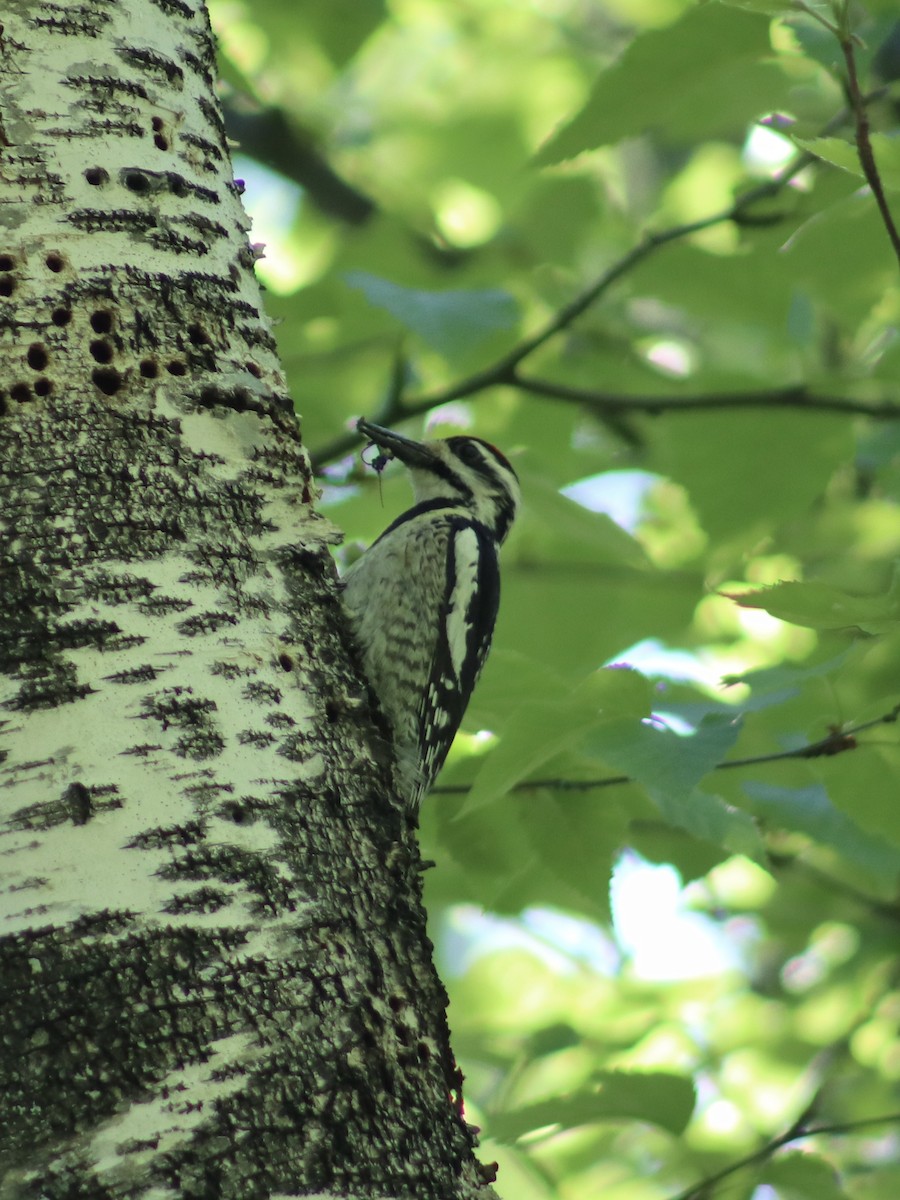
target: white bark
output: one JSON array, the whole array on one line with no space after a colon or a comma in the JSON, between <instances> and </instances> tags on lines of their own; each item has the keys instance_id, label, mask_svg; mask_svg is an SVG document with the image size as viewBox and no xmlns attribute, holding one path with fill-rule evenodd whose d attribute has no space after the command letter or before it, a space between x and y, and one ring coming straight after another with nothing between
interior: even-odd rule
<instances>
[{"instance_id":1,"label":"white bark","mask_svg":"<svg viewBox=\"0 0 900 1200\"><path fill-rule=\"evenodd\" d=\"M213 64L206 13L183 0L113 0L51 4L12 0L4 17L0 176L0 498L0 1197L250 1197L285 1194L484 1196L467 1128L448 1098L455 1074L420 908L416 848L386 790L387 770L373 761L369 713L349 658L327 548L334 530L312 512L309 473L252 272L252 254L211 85Z\"/></svg>"}]
</instances>

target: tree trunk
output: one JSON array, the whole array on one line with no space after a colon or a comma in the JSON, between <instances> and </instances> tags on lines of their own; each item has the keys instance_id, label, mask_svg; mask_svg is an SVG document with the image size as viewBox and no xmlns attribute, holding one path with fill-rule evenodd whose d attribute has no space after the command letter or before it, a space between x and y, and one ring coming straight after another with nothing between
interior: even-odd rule
<instances>
[{"instance_id":1,"label":"tree trunk","mask_svg":"<svg viewBox=\"0 0 900 1200\"><path fill-rule=\"evenodd\" d=\"M389 793L389 777L347 639L328 549L334 530L312 511L313 486L260 298L213 87L213 52L206 13L196 0L89 0L48 4L11 0L4 19L0 151L0 300L4 348L0 373L0 1014L0 1197L262 1197L277 1194L447 1198L491 1195L472 1153L420 902L420 864L413 834Z\"/></svg>"}]
</instances>

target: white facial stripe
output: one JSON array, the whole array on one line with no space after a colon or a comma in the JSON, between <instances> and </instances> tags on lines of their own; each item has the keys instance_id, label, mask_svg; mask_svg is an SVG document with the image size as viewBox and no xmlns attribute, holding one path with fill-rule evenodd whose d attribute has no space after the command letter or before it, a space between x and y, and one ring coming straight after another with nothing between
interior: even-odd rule
<instances>
[{"instance_id":1,"label":"white facial stripe","mask_svg":"<svg viewBox=\"0 0 900 1200\"><path fill-rule=\"evenodd\" d=\"M429 444L441 468L410 467L415 497L418 504L439 500L446 502L448 508L456 505L493 532L499 541L503 540L515 515L520 499L519 485L514 470L498 457L498 453L474 439L454 438ZM460 442L464 443L465 454L475 461L467 461L460 453Z\"/></svg>"}]
</instances>

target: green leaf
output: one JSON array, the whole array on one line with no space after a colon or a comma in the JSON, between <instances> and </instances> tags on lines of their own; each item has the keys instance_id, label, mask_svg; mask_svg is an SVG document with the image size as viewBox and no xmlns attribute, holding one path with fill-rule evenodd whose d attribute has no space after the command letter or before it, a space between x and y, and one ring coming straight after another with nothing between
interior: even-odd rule
<instances>
[{"instance_id":1,"label":"green leaf","mask_svg":"<svg viewBox=\"0 0 900 1200\"><path fill-rule=\"evenodd\" d=\"M513 328L518 320L518 306L510 294L500 289L441 291L428 291L404 286L357 269L346 273L345 280L350 286L361 291L371 304L388 312L405 327L418 335L435 350L449 358L469 352L496 332Z\"/></svg>"},{"instance_id":2,"label":"green leaf","mask_svg":"<svg viewBox=\"0 0 900 1200\"><path fill-rule=\"evenodd\" d=\"M839 137L832 136L809 139L795 138L795 143L802 149L862 179L865 175L855 143ZM900 190L900 143L895 135L875 132L870 134L870 141L879 177L884 187L889 190Z\"/></svg>"},{"instance_id":3,"label":"green leaf","mask_svg":"<svg viewBox=\"0 0 900 1200\"><path fill-rule=\"evenodd\" d=\"M834 849L844 858L862 870L881 896L895 895L900 881L900 850L874 835L865 832L846 814L835 807L822 784L796 789L753 781L743 782L743 790L750 800L754 812L769 824L779 828L801 832Z\"/></svg>"},{"instance_id":4,"label":"green leaf","mask_svg":"<svg viewBox=\"0 0 900 1200\"><path fill-rule=\"evenodd\" d=\"M286 5L280 0L255 0L251 10L236 19L265 25L268 44L267 71L271 73L277 68L286 72L288 77L297 70L297 56L302 54L309 70L316 59L308 57L311 47L327 56L333 65L339 67L348 62L384 20L386 9L385 0L336 0L332 3Z\"/></svg>"},{"instance_id":5,"label":"green leaf","mask_svg":"<svg viewBox=\"0 0 900 1200\"><path fill-rule=\"evenodd\" d=\"M560 674L528 655L494 646L467 710L466 727L473 730L487 729L501 734L506 724L525 696L544 695L555 696L570 689L571 685ZM455 755L451 753L450 763L455 762Z\"/></svg>"},{"instance_id":6,"label":"green leaf","mask_svg":"<svg viewBox=\"0 0 900 1200\"><path fill-rule=\"evenodd\" d=\"M706 412L680 414L655 435L663 471L686 487L703 527L714 539L752 534L764 524L769 535L773 522L783 522L808 508L824 491L836 469L852 451L852 432L846 419L819 414L767 411L762 421L758 412L739 411L712 415Z\"/></svg>"},{"instance_id":7,"label":"green leaf","mask_svg":"<svg viewBox=\"0 0 900 1200\"><path fill-rule=\"evenodd\" d=\"M536 860L559 881L572 891L574 897L567 905L583 912L592 920L610 921L609 894L611 876L622 847L629 839L629 826L638 814L642 798L627 789L617 788L613 794L605 792L600 803L595 792L571 792L548 789L517 796L524 829ZM575 778L575 770L559 772L561 778Z\"/></svg>"},{"instance_id":8,"label":"green leaf","mask_svg":"<svg viewBox=\"0 0 900 1200\"><path fill-rule=\"evenodd\" d=\"M746 9L753 12L761 13L773 16L790 14L796 11L796 5L789 0L718 0L728 7Z\"/></svg>"},{"instance_id":9,"label":"green leaf","mask_svg":"<svg viewBox=\"0 0 900 1200\"><path fill-rule=\"evenodd\" d=\"M593 752L647 788L652 795L687 797L700 780L722 761L735 742L741 730L740 716L733 714L707 714L693 734L682 736L665 727L640 720L616 720L596 729L586 741Z\"/></svg>"},{"instance_id":10,"label":"green leaf","mask_svg":"<svg viewBox=\"0 0 900 1200\"><path fill-rule=\"evenodd\" d=\"M752 817L747 813L727 803L720 797L695 788L688 796L667 795L664 791L653 795L662 814L671 825L732 854L739 854L763 864L766 860L766 850Z\"/></svg>"},{"instance_id":11,"label":"green leaf","mask_svg":"<svg viewBox=\"0 0 900 1200\"><path fill-rule=\"evenodd\" d=\"M603 1071L594 1075L595 1087L490 1116L488 1133L500 1141L510 1142L536 1129L554 1125L566 1129L605 1120L637 1120L657 1125L675 1135L681 1134L690 1120L695 1102L693 1081L679 1075L661 1072Z\"/></svg>"},{"instance_id":12,"label":"green leaf","mask_svg":"<svg viewBox=\"0 0 900 1200\"><path fill-rule=\"evenodd\" d=\"M335 63L340 65L352 57L370 34L376 30L385 17L385 0L329 0L329 4L319 5L315 4L298 6L291 15L310 25L310 30Z\"/></svg>"},{"instance_id":13,"label":"green leaf","mask_svg":"<svg viewBox=\"0 0 900 1200\"><path fill-rule=\"evenodd\" d=\"M622 711L643 715L649 712L650 684L640 675L631 669L607 668L591 673L572 691L560 682L555 693L545 691L540 700L526 700L513 714L498 745L487 755L459 814L460 818L489 803L578 741L587 731L604 722L616 720Z\"/></svg>"},{"instance_id":14,"label":"green leaf","mask_svg":"<svg viewBox=\"0 0 900 1200\"><path fill-rule=\"evenodd\" d=\"M863 174L855 144L845 139L834 136L807 139L799 138L793 138L796 145L801 149L810 153L819 158L854 174L859 176Z\"/></svg>"},{"instance_id":15,"label":"green leaf","mask_svg":"<svg viewBox=\"0 0 900 1200\"><path fill-rule=\"evenodd\" d=\"M526 1052L529 1058L534 1059L553 1054L580 1044L581 1038L577 1031L569 1024L565 1022L556 1022L537 1030L528 1037Z\"/></svg>"},{"instance_id":16,"label":"green leaf","mask_svg":"<svg viewBox=\"0 0 900 1200\"><path fill-rule=\"evenodd\" d=\"M751 670L741 674L724 676L722 680L723 686L731 686L742 683L751 687L751 697L740 704L743 712L755 711L775 705L799 695L804 685L812 680L829 677L845 665L850 652L849 648L839 654L808 666L781 665Z\"/></svg>"},{"instance_id":17,"label":"green leaf","mask_svg":"<svg viewBox=\"0 0 900 1200\"><path fill-rule=\"evenodd\" d=\"M813 760L813 766L835 805L850 816L859 827L879 841L886 839L893 849L900 848L900 805L896 802L900 791L900 746L879 741L861 745L858 749L827 760Z\"/></svg>"},{"instance_id":18,"label":"green leaf","mask_svg":"<svg viewBox=\"0 0 900 1200\"><path fill-rule=\"evenodd\" d=\"M793 1151L770 1158L761 1169L759 1179L777 1189L779 1200L848 1200L847 1194L841 1186L833 1166L824 1159L814 1154L800 1151Z\"/></svg>"},{"instance_id":19,"label":"green leaf","mask_svg":"<svg viewBox=\"0 0 900 1200\"><path fill-rule=\"evenodd\" d=\"M656 822L634 822L629 832L628 845L645 859L653 863L673 865L678 872L684 884L700 879L732 853L706 837L698 838L688 834L684 829L678 829Z\"/></svg>"},{"instance_id":20,"label":"green leaf","mask_svg":"<svg viewBox=\"0 0 900 1200\"><path fill-rule=\"evenodd\" d=\"M668 246L664 255L650 256L635 270L633 277L641 291L695 314L705 322L713 322L723 335L732 324L746 335L748 327L780 337L786 331L791 305L796 295L795 282L778 257L746 247L743 253L729 255L711 254L687 241ZM693 380L686 387L695 392L696 386ZM707 424L711 418L704 414Z\"/></svg>"},{"instance_id":21,"label":"green leaf","mask_svg":"<svg viewBox=\"0 0 900 1200\"><path fill-rule=\"evenodd\" d=\"M690 571L669 572L611 564L576 561L570 564L553 561L541 570L535 561L520 561L517 551L503 559L503 600L494 644L529 655L550 665L554 670L581 677L585 663L604 663L641 639L653 636L673 642L682 635L703 593L702 576Z\"/></svg>"},{"instance_id":22,"label":"green leaf","mask_svg":"<svg viewBox=\"0 0 900 1200\"><path fill-rule=\"evenodd\" d=\"M896 261L892 262L885 230L873 197L867 192L855 190L852 194L817 214L798 230L785 246L782 267L791 272L796 282L808 289L813 297L823 303L841 320L852 324L861 320L884 299L885 289L892 287L896 273Z\"/></svg>"},{"instance_id":23,"label":"green leaf","mask_svg":"<svg viewBox=\"0 0 900 1200\"><path fill-rule=\"evenodd\" d=\"M691 6L676 22L666 28L647 30L631 42L619 60L601 74L584 108L545 145L536 158L540 165L560 162L581 152L662 126L688 108L698 120L704 114L714 113L729 93L728 71L742 59L757 59L769 53L768 22L765 16L708 5ZM744 115L749 120L756 114L751 110Z\"/></svg>"},{"instance_id":24,"label":"green leaf","mask_svg":"<svg viewBox=\"0 0 900 1200\"><path fill-rule=\"evenodd\" d=\"M523 493L527 498L529 513L515 533L509 558L531 561L539 557L551 570L554 562L570 564L617 565L654 572L639 542L604 513L593 511L560 493L555 483L526 466L519 472Z\"/></svg>"},{"instance_id":25,"label":"green leaf","mask_svg":"<svg viewBox=\"0 0 900 1200\"><path fill-rule=\"evenodd\" d=\"M761 609L782 620L798 625L822 630L859 629L868 633L884 632L896 627L900 617L900 592L895 585L885 594L877 596L856 596L826 584L813 581L809 582L782 582L756 592L740 593L722 593L744 608Z\"/></svg>"},{"instance_id":26,"label":"green leaf","mask_svg":"<svg viewBox=\"0 0 900 1200\"><path fill-rule=\"evenodd\" d=\"M679 736L669 729L642 721L615 721L593 729L584 743L597 757L643 786L663 816L670 824L717 846L758 859L763 859L763 847L751 817L714 796L700 790L696 785L724 759L740 733L741 719L732 713L706 714L692 736Z\"/></svg>"}]
</instances>

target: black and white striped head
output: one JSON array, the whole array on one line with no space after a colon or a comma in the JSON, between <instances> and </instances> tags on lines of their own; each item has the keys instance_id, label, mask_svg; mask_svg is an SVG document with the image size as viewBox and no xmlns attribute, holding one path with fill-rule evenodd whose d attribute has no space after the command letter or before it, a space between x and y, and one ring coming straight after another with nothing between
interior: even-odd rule
<instances>
[{"instance_id":1,"label":"black and white striped head","mask_svg":"<svg viewBox=\"0 0 900 1200\"><path fill-rule=\"evenodd\" d=\"M400 460L410 471L416 504L444 501L448 506L463 508L475 519L490 529L499 544L506 537L520 503L520 490L517 475L506 457L494 445L475 437L458 435L445 439L419 442L361 419L356 428L384 453Z\"/></svg>"}]
</instances>

